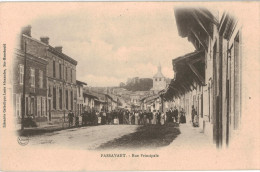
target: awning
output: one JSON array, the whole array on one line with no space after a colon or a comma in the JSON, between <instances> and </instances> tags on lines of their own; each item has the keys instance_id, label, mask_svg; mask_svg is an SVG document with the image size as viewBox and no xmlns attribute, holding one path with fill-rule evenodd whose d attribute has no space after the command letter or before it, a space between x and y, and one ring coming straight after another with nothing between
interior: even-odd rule
<instances>
[{"instance_id":1,"label":"awning","mask_svg":"<svg viewBox=\"0 0 260 172\"><path fill-rule=\"evenodd\" d=\"M83 92L83 97L89 97L97 99L98 98L90 93Z\"/></svg>"},{"instance_id":2,"label":"awning","mask_svg":"<svg viewBox=\"0 0 260 172\"><path fill-rule=\"evenodd\" d=\"M76 84L79 85L87 85L87 83L77 80L76 79Z\"/></svg>"},{"instance_id":3,"label":"awning","mask_svg":"<svg viewBox=\"0 0 260 172\"><path fill-rule=\"evenodd\" d=\"M188 40L192 42L196 50L208 49L208 41L209 37L213 38L213 26L214 24L218 26L219 25L218 21L214 15L208 10L204 8L177 8L174 10L176 22L179 34L182 37L188 37Z\"/></svg>"},{"instance_id":4,"label":"awning","mask_svg":"<svg viewBox=\"0 0 260 172\"><path fill-rule=\"evenodd\" d=\"M172 60L173 68L175 73L175 77L167 88L167 90L164 94L164 98L169 100L173 97L179 97L187 92L191 91L196 88L196 85L205 85L205 52L203 51L197 51L190 53Z\"/></svg>"},{"instance_id":5,"label":"awning","mask_svg":"<svg viewBox=\"0 0 260 172\"><path fill-rule=\"evenodd\" d=\"M100 103L106 103L106 102L97 98L95 98L94 101L96 101Z\"/></svg>"}]
</instances>

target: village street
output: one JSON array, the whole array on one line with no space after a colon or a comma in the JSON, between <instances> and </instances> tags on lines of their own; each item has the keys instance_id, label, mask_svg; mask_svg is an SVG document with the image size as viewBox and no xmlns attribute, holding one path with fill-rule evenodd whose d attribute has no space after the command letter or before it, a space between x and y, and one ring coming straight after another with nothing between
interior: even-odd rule
<instances>
[{"instance_id":1,"label":"village street","mask_svg":"<svg viewBox=\"0 0 260 172\"><path fill-rule=\"evenodd\" d=\"M58 42L50 42L50 37L41 35L52 35L52 39L57 40L65 35L55 36L42 30L37 30L38 24L28 25L22 28L21 35L22 46L18 48L14 66L19 70L14 71L13 99L19 132L21 136L30 135L30 145L51 146L61 146L88 149L140 149L161 148L174 145L174 148L184 146L194 147L214 142L218 148L229 144L231 136L241 128L242 80L242 69L241 24L235 25L238 21L230 14L223 14L220 21L218 15L207 9L184 9L169 10L165 17L171 16L170 21L155 23L149 27L157 26L164 27L165 31L173 31L162 35L163 30L154 31L161 40L160 44L149 47L149 51L144 51L149 43L158 42L148 39L142 44L135 46L142 39L138 36L134 39L128 32L129 28L118 27L120 22L111 24L122 31L123 35L129 35L129 39L123 39L115 32L113 36L118 38L107 45L107 39L98 40L114 52L108 56L104 48L97 46L95 41L88 46L89 50L93 50L92 54L86 53L81 57L69 51L81 52L81 50L74 50L74 45L68 46L56 46ZM159 50L163 52L172 52L172 54L158 52L154 52L154 47L175 47L181 45L178 50L184 50L179 54L173 49ZM146 30L147 25L143 25L144 20L140 20L140 30ZM174 34L173 38L169 39L167 44L163 46L166 38ZM89 36L82 33L85 37L82 42L88 42ZM177 39L178 35L182 38L187 37L189 41ZM82 31L88 30L83 24ZM101 35L107 35L106 29ZM150 38L154 37L151 30ZM33 32L38 32L37 38ZM73 37L70 41L79 39ZM105 54L95 54L101 51ZM123 62L132 59L128 63ZM203 135L210 137L205 139ZM168 23L173 24L170 28ZM223 41L221 45L216 44ZM112 61L105 61L112 58ZM68 30L66 34L71 34ZM131 41L131 45L126 40Z\"/></svg>"},{"instance_id":2,"label":"village street","mask_svg":"<svg viewBox=\"0 0 260 172\"><path fill-rule=\"evenodd\" d=\"M132 125L112 125L92 126L77 128L69 129L30 137L30 141L29 144L33 146L45 146L49 147L62 146L69 147L73 149L84 149L88 150L99 149L121 149L130 148L134 149L155 148L165 148L169 147L177 149L184 145L188 148L192 149L202 147L208 146L212 146L209 137L202 133L199 128L195 128L188 124L182 124L178 127L164 126L154 126L150 125L148 126ZM155 128L157 131L167 129L167 133L155 133L153 138L150 134L148 138L144 133L148 131L149 132L155 132L151 129ZM173 132L174 137L165 137ZM137 131L144 127L146 128L140 132ZM140 133L136 137L134 136L136 133ZM143 138L138 137L142 134ZM175 132L173 131L180 131L181 132Z\"/></svg>"},{"instance_id":3,"label":"village street","mask_svg":"<svg viewBox=\"0 0 260 172\"><path fill-rule=\"evenodd\" d=\"M41 147L44 146L64 146L77 149L77 148L82 149L94 149L98 147L103 143L105 143L116 138L135 132L136 130L139 126L135 125L105 125L101 126L93 126L77 128L70 129L48 133L31 137L30 136L30 140L29 144L32 145L37 145Z\"/></svg>"}]
</instances>

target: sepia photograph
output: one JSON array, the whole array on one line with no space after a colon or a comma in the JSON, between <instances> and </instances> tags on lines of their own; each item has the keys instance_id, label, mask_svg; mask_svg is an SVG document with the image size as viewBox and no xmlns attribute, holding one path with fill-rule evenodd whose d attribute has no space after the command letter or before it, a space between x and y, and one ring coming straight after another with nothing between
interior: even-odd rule
<instances>
[{"instance_id":1,"label":"sepia photograph","mask_svg":"<svg viewBox=\"0 0 260 172\"><path fill-rule=\"evenodd\" d=\"M259 49L259 2L233 2L228 2L0 2L1 84L1 121L0 162L2 171L93 171L184 170L256 170L260 168L259 158L259 95L260 91L259 74L260 68Z\"/></svg>"}]
</instances>

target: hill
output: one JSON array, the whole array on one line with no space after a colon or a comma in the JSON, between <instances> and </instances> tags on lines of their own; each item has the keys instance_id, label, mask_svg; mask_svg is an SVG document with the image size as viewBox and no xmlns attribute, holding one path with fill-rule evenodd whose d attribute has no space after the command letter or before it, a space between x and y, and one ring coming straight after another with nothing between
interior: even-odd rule
<instances>
[{"instance_id":1,"label":"hill","mask_svg":"<svg viewBox=\"0 0 260 172\"><path fill-rule=\"evenodd\" d=\"M149 91L153 86L153 80L150 78L140 78L136 79L136 80L132 82L128 82L126 85L122 86L121 87L126 89L130 91Z\"/></svg>"}]
</instances>

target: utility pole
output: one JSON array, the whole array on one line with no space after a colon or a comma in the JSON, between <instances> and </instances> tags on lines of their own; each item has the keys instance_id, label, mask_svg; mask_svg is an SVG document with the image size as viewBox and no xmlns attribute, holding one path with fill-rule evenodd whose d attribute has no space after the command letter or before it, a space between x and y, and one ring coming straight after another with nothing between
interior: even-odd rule
<instances>
[{"instance_id":1,"label":"utility pole","mask_svg":"<svg viewBox=\"0 0 260 172\"><path fill-rule=\"evenodd\" d=\"M22 105L22 113L21 126L21 130L24 130L24 125L25 109L25 90L26 86L25 88L26 80L26 70L27 66L26 68L27 62L27 54L26 56L27 52L27 44L25 40L24 42L24 69L23 84L23 90Z\"/></svg>"}]
</instances>

